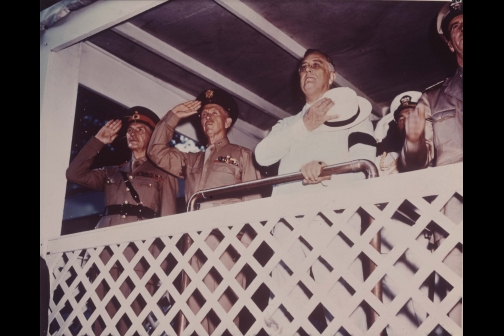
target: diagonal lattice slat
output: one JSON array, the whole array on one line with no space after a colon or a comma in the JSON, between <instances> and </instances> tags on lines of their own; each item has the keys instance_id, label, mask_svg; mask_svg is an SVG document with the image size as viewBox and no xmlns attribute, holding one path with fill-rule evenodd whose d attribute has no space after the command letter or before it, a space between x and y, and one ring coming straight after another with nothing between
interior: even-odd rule
<instances>
[{"instance_id":1,"label":"diagonal lattice slat","mask_svg":"<svg viewBox=\"0 0 504 336\"><path fill-rule=\"evenodd\" d=\"M270 332L269 319L279 308L288 311L291 321L283 326L282 334L293 335L299 330L311 335L334 335L343 329L353 335L376 335L386 328L405 331L408 327L399 315L408 302L413 302L428 314L412 335L426 335L439 326L452 335L460 334L463 329L447 315L463 297L461 276L443 262L452 250L463 244L463 222L454 223L442 210L452 197L463 198L462 188L439 185L437 193L434 186L422 193L357 198L347 202L343 191L318 207L292 207L283 199L277 205L284 210L260 220L245 218L221 225L218 219L228 211L224 208L208 210L208 217L215 225L192 225L190 230L164 230L162 235L153 233L140 239L132 239L60 252L51 252L47 257L51 278L52 298L50 304L49 323L53 325L50 335L93 335L99 319L104 325L102 335L120 335L117 326L124 317L128 320L126 335L176 335L179 311L183 313L188 323L183 335L208 335L201 321L211 313L221 320L211 335L254 335ZM431 300L420 289L433 274L449 284L449 293L439 302ZM418 243L425 229L435 224L447 235L435 252ZM372 293L373 288L385 278L396 284L394 297L386 305ZM378 319L364 330L357 323L355 312L363 307L375 311ZM396 215L406 203L419 217L398 231ZM376 251L370 243L377 233L385 232L392 243L387 253ZM407 255L415 255L418 264L412 274L406 276L397 266ZM363 260L375 264L374 270L363 277L354 271L355 262ZM374 220L361 232L352 225L356 215L366 213ZM278 284L271 273L281 264L288 267L285 283ZM310 316L322 306L327 317L324 326L317 325ZM187 302L196 293L205 301L195 314ZM206 241L213 229L219 229L221 237L217 246L211 248ZM220 276L216 289L208 288L203 279L211 273ZM177 245L187 232L193 243L184 254ZM233 266L225 266L220 257L231 249L236 256ZM232 292L236 296L230 308L223 308L218 299ZM333 294L343 285L350 288L347 300L337 300ZM300 284L308 294L301 305L292 294ZM289 231L281 241L272 231L281 222ZM245 226L253 231L253 239L246 244L239 240ZM205 261L197 272L189 263L196 254ZM304 245L304 256L300 258L293 255L293 247L300 244ZM190 280L188 286L181 292L180 281L183 272ZM237 279L242 271L249 275L244 289ZM107 305L117 305L114 316L109 315ZM103 297L96 292L106 283ZM132 285L128 295L121 286ZM323 268L323 277L312 271ZM239 316L239 326L232 322ZM104 254L110 254L110 260L103 258ZM185 219L198 214L185 214ZM269 290L273 296L268 300Z\"/></svg>"}]
</instances>

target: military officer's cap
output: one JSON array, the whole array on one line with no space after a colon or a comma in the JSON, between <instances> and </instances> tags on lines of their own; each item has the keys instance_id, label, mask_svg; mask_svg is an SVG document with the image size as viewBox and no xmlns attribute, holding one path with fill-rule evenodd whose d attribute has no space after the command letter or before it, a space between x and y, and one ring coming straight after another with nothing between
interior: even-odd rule
<instances>
[{"instance_id":1,"label":"military officer's cap","mask_svg":"<svg viewBox=\"0 0 504 336\"><path fill-rule=\"evenodd\" d=\"M453 18L459 15L463 15L463 5L461 0L455 0L454 2L445 4L438 13L437 20L436 24L438 33L446 42L450 40L450 33L448 29L449 24Z\"/></svg>"},{"instance_id":2,"label":"military officer's cap","mask_svg":"<svg viewBox=\"0 0 504 336\"><path fill-rule=\"evenodd\" d=\"M390 108L391 113L393 113L395 122L397 122L399 118L401 111L408 108L415 108L422 93L418 91L408 91L403 93L396 96L392 102Z\"/></svg>"},{"instance_id":3,"label":"military officer's cap","mask_svg":"<svg viewBox=\"0 0 504 336\"><path fill-rule=\"evenodd\" d=\"M134 106L127 110L125 118L127 118L126 125L126 127L132 123L137 123L135 122L141 123L147 126L153 130L160 119L157 114L145 107L139 106Z\"/></svg>"},{"instance_id":4,"label":"military officer's cap","mask_svg":"<svg viewBox=\"0 0 504 336\"><path fill-rule=\"evenodd\" d=\"M198 112L199 117L205 105L210 104L216 104L220 106L228 112L229 116L232 120L232 125L235 123L238 117L238 107L232 95L223 90L219 89L207 89L202 92L197 96L196 100L201 101L201 106Z\"/></svg>"},{"instance_id":5,"label":"military officer's cap","mask_svg":"<svg viewBox=\"0 0 504 336\"><path fill-rule=\"evenodd\" d=\"M393 120L397 123L400 116L400 112L408 108L415 108L422 93L417 91L406 91L396 96L393 100L390 106L390 113L387 114L379 120L375 128L375 132L374 133L377 143L381 143L387 136L389 131L389 125Z\"/></svg>"}]
</instances>

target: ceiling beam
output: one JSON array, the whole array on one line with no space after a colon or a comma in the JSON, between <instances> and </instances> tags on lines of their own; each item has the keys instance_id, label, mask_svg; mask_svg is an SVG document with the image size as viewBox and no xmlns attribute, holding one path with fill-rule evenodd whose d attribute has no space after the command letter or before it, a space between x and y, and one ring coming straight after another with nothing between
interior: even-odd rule
<instances>
[{"instance_id":1,"label":"ceiling beam","mask_svg":"<svg viewBox=\"0 0 504 336\"><path fill-rule=\"evenodd\" d=\"M239 118L238 118L234 124L232 129L237 129L243 133L259 141L266 137L269 131L265 131ZM156 82L160 85L173 92L179 96L187 100L192 100L196 99L196 96L190 94L185 91L180 89L175 86L163 81L158 78L139 69L135 70L147 77Z\"/></svg>"},{"instance_id":2,"label":"ceiling beam","mask_svg":"<svg viewBox=\"0 0 504 336\"><path fill-rule=\"evenodd\" d=\"M240 98L249 104L268 114L277 119L282 119L291 115L280 108L267 101L240 85L205 65L183 53L163 41L130 23L125 23L112 28L113 31L173 63L220 88L225 90Z\"/></svg>"},{"instance_id":3,"label":"ceiling beam","mask_svg":"<svg viewBox=\"0 0 504 336\"><path fill-rule=\"evenodd\" d=\"M88 41L82 43L82 54L80 68L79 83L92 90L126 107L138 105L144 106L154 111L160 118L172 107L185 101L194 100L195 96L177 88L113 55ZM266 137L266 132L238 118L228 135L232 142L253 150L259 141ZM196 130L192 122L181 121L175 131L198 141Z\"/></svg>"},{"instance_id":4,"label":"ceiling beam","mask_svg":"<svg viewBox=\"0 0 504 336\"><path fill-rule=\"evenodd\" d=\"M61 50L88 37L122 22L129 19L134 16L160 5L169 0L137 0L135 1L98 1L70 13L58 21L46 31L41 32L40 39L41 46L47 47L53 52ZM39 14L41 19L49 14L52 8L47 8Z\"/></svg>"},{"instance_id":5,"label":"ceiling beam","mask_svg":"<svg viewBox=\"0 0 504 336\"><path fill-rule=\"evenodd\" d=\"M214 0L214 1L262 34L296 58L301 59L307 49L298 43L286 34L243 3L237 0ZM366 99L371 103L373 111L374 112L381 117L384 115L385 110L358 88L340 74L336 72L336 78L334 82L339 86L351 88L360 96Z\"/></svg>"}]
</instances>

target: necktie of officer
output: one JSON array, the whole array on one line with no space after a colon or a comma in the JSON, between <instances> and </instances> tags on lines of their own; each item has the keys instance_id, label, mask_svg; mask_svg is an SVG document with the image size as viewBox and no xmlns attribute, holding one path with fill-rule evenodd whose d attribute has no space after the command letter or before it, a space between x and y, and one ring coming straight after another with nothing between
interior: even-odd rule
<instances>
[{"instance_id":1,"label":"necktie of officer","mask_svg":"<svg viewBox=\"0 0 504 336\"><path fill-rule=\"evenodd\" d=\"M144 157L142 158L140 158L133 161L132 166L132 171L136 170L142 163L146 161L146 158Z\"/></svg>"},{"instance_id":2,"label":"necktie of officer","mask_svg":"<svg viewBox=\"0 0 504 336\"><path fill-rule=\"evenodd\" d=\"M138 160L135 160L133 163L132 169L133 171L137 169L140 164Z\"/></svg>"},{"instance_id":3,"label":"necktie of officer","mask_svg":"<svg viewBox=\"0 0 504 336\"><path fill-rule=\"evenodd\" d=\"M212 144L213 145L208 146L205 152L204 163L206 163L207 159L210 157L213 152L215 148L216 147Z\"/></svg>"}]
</instances>

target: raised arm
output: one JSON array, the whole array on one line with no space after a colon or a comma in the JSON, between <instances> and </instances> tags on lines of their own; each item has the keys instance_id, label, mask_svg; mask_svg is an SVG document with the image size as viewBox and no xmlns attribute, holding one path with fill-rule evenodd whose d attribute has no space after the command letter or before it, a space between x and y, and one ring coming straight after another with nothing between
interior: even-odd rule
<instances>
[{"instance_id":1,"label":"raised arm","mask_svg":"<svg viewBox=\"0 0 504 336\"><path fill-rule=\"evenodd\" d=\"M427 93L424 93L420 98L414 111L410 112L406 117L405 128L406 132L406 136L400 157L401 163L403 170L408 171L424 168L428 165L433 158L434 154L433 142L433 132L431 118L431 109Z\"/></svg>"},{"instance_id":2,"label":"raised arm","mask_svg":"<svg viewBox=\"0 0 504 336\"><path fill-rule=\"evenodd\" d=\"M147 150L147 155L151 160L155 164L162 169L172 174L185 179L185 175L183 172L183 168L186 164L187 154L180 151L176 148L167 146L174 134L174 130L181 118L186 118L196 113L201 104L199 101L189 101L176 106L165 115L156 126L149 143Z\"/></svg>"},{"instance_id":3,"label":"raised arm","mask_svg":"<svg viewBox=\"0 0 504 336\"><path fill-rule=\"evenodd\" d=\"M105 171L102 169L89 169L93 162L95 157L103 147L104 145L109 144L116 138L122 124L120 120L111 120L99 130L97 134L89 140L75 158L70 164L66 171L66 178L70 181L91 189L102 191L104 190L106 175Z\"/></svg>"},{"instance_id":4,"label":"raised arm","mask_svg":"<svg viewBox=\"0 0 504 336\"><path fill-rule=\"evenodd\" d=\"M255 154L257 162L262 166L268 166L277 162L285 156L290 151L290 147L295 143L302 140L309 132L305 126L302 118L298 113L298 115L280 120L273 127L271 131L255 148Z\"/></svg>"},{"instance_id":5,"label":"raised arm","mask_svg":"<svg viewBox=\"0 0 504 336\"><path fill-rule=\"evenodd\" d=\"M323 98L312 105L306 113L301 112L295 116L286 118L274 125L270 133L256 146L255 153L257 162L262 166L268 166L277 162L285 156L290 151L290 147L295 143L304 139L309 132L315 129L328 120L335 117L326 116L327 112L334 104L329 98Z\"/></svg>"}]
</instances>

